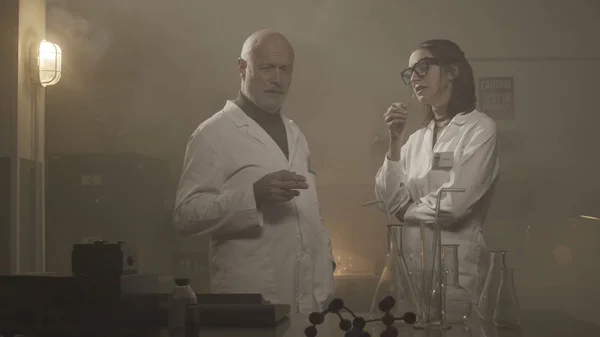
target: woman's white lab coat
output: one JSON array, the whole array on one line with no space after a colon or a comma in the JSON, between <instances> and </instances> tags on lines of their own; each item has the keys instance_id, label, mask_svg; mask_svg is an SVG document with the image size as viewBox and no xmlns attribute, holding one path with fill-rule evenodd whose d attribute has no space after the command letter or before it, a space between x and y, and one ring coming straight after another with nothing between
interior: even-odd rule
<instances>
[{"instance_id":1,"label":"woman's white lab coat","mask_svg":"<svg viewBox=\"0 0 600 337\"><path fill-rule=\"evenodd\" d=\"M491 200L495 183L499 173L499 163L495 122L485 114L475 110L469 113L456 115L439 135L438 140L433 147L434 122L418 130L410 136L407 142L401 149L401 160L392 162L386 158L376 177L376 186L375 191L378 199L385 201L392 216L412 202L404 216L405 220L409 226L405 227L404 238L411 249L419 246L419 224L423 222L433 224L435 217L436 197L440 188L454 187L467 189L465 193L444 193L441 200L440 209L446 221L442 222L442 244L459 244L459 281L470 293L474 302L477 298L486 270L486 246L482 233L482 228ZM443 162L435 167L433 155Z\"/></svg>"},{"instance_id":2,"label":"woman's white lab coat","mask_svg":"<svg viewBox=\"0 0 600 337\"><path fill-rule=\"evenodd\" d=\"M187 147L182 175L177 192L173 223L182 235L211 235L211 291L217 293L261 293L265 299L275 303L287 303L292 305L292 310L303 312L321 310L327 298L333 294L333 258L329 235L323 225L318 202L315 181L315 172L311 165L310 155L306 139L294 122L283 117L289 146L289 161L270 136L254 121L232 102L228 101L223 109L201 124L192 135ZM261 210L257 211L252 184L267 174L281 170L289 170L306 177L309 189L300 191L300 195L289 202L263 206Z\"/></svg>"}]
</instances>

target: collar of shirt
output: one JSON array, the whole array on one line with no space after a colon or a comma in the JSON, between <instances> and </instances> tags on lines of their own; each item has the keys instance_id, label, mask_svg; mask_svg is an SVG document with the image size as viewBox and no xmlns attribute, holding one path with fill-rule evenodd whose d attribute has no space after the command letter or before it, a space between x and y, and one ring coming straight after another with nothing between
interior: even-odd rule
<instances>
[{"instance_id":1,"label":"collar of shirt","mask_svg":"<svg viewBox=\"0 0 600 337\"><path fill-rule=\"evenodd\" d=\"M466 113L460 113L454 116L450 122L446 125L446 127L451 124L455 124L460 125L464 124L469 118L471 116L471 112L475 111L477 110L473 110L473 111ZM427 128L433 130L435 126L435 121L433 118L429 124L428 124Z\"/></svg>"},{"instance_id":2,"label":"collar of shirt","mask_svg":"<svg viewBox=\"0 0 600 337\"><path fill-rule=\"evenodd\" d=\"M256 121L259 125L275 123L281 123L282 121L281 116L279 111L276 113L271 113L266 111L259 107L244 95L240 91L237 97L234 101L235 104L251 118Z\"/></svg>"}]
</instances>

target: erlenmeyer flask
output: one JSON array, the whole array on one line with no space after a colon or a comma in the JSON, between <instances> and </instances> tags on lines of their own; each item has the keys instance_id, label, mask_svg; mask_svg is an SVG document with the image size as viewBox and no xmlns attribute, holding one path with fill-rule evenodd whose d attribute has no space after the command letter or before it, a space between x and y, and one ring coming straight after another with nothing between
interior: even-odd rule
<instances>
[{"instance_id":1,"label":"erlenmeyer flask","mask_svg":"<svg viewBox=\"0 0 600 337\"><path fill-rule=\"evenodd\" d=\"M455 244L449 244L447 245L442 245L442 253L443 265L446 271L445 294L446 304L445 302L444 322L451 324L457 324L466 323L471 313L472 309L471 298L467 290L459 284L459 268L458 253L459 245Z\"/></svg>"},{"instance_id":2,"label":"erlenmeyer flask","mask_svg":"<svg viewBox=\"0 0 600 337\"><path fill-rule=\"evenodd\" d=\"M408 274L408 270L403 256L402 247L402 225L388 225L388 245L386 257L386 262L372 300L370 311L373 313L381 313L378 306L379 302L385 297L390 296L394 298L396 303L391 313L398 317L409 311L417 311L416 304L416 294Z\"/></svg>"},{"instance_id":3,"label":"erlenmeyer flask","mask_svg":"<svg viewBox=\"0 0 600 337\"><path fill-rule=\"evenodd\" d=\"M493 324L502 328L515 328L519 326L520 322L519 309L519 305L514 284L514 269L510 268L504 268L500 270L500 280L493 317Z\"/></svg>"},{"instance_id":4,"label":"erlenmeyer flask","mask_svg":"<svg viewBox=\"0 0 600 337\"><path fill-rule=\"evenodd\" d=\"M496 304L496 301L500 283L502 269L506 269L506 264L505 259L506 251L502 250L498 251L489 251L490 258L489 259L490 262L481 294L479 299L477 302L477 311L480 318L486 321L492 321Z\"/></svg>"}]
</instances>

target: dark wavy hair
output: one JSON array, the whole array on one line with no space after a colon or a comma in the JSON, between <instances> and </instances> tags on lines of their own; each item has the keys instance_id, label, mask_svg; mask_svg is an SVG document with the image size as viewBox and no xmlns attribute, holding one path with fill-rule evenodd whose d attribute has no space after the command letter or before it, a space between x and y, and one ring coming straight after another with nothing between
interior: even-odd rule
<instances>
[{"instance_id":1,"label":"dark wavy hair","mask_svg":"<svg viewBox=\"0 0 600 337\"><path fill-rule=\"evenodd\" d=\"M423 49L429 51L433 57L439 59L442 70L451 71L453 66L458 69L458 73L452 82L452 89L450 98L447 107L448 116L452 118L458 114L463 113L469 113L475 109L477 99L475 93L475 82L472 68L464 53L457 44L449 40L441 39L432 39L421 43L416 49ZM429 124L434 117L432 106L426 105L427 114L425 125Z\"/></svg>"}]
</instances>

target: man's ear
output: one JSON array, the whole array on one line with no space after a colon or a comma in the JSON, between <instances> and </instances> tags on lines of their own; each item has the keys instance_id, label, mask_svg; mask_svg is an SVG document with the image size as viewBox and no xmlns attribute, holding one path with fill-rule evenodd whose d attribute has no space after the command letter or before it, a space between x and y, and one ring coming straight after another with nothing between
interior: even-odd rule
<instances>
[{"instance_id":1,"label":"man's ear","mask_svg":"<svg viewBox=\"0 0 600 337\"><path fill-rule=\"evenodd\" d=\"M243 79L245 79L246 70L247 66L247 61L241 58L238 58L238 72L240 73L240 77Z\"/></svg>"}]
</instances>

